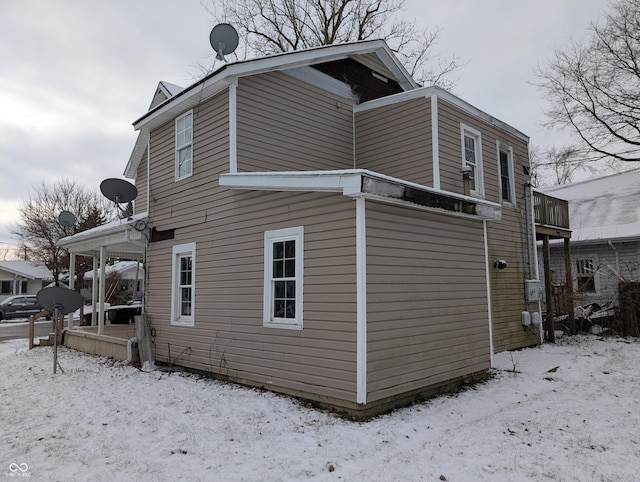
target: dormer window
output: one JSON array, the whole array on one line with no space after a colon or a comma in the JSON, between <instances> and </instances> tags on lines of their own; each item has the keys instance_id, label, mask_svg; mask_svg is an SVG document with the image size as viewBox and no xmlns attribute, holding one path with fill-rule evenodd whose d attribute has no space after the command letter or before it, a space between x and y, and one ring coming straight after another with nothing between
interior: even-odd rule
<instances>
[{"instance_id":1,"label":"dormer window","mask_svg":"<svg viewBox=\"0 0 640 482\"><path fill-rule=\"evenodd\" d=\"M191 110L176 119L175 124L175 178L178 180L191 176L193 171L193 115Z\"/></svg>"}]
</instances>

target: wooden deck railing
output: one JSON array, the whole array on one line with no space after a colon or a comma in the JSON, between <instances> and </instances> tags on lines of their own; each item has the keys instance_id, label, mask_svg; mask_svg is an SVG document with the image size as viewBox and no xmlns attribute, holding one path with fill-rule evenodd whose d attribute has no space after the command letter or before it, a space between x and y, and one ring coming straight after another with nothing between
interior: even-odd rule
<instances>
[{"instance_id":1,"label":"wooden deck railing","mask_svg":"<svg viewBox=\"0 0 640 482\"><path fill-rule=\"evenodd\" d=\"M533 195L534 203L534 220L537 225L550 226L569 229L569 208L568 201L556 198L534 191Z\"/></svg>"}]
</instances>

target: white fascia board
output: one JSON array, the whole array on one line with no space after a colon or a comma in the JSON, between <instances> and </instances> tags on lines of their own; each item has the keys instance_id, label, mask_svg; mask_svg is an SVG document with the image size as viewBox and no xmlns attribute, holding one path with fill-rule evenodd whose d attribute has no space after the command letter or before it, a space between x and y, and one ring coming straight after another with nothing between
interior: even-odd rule
<instances>
[{"instance_id":1,"label":"white fascia board","mask_svg":"<svg viewBox=\"0 0 640 482\"><path fill-rule=\"evenodd\" d=\"M346 196L354 197L363 196L380 201L458 215L493 220L501 219L502 209L500 204L455 193L443 191L362 169L354 170L318 171L264 172L248 172L220 174L218 185L234 189L288 191L333 192L340 192ZM467 213L459 210L468 205L472 206L474 213Z\"/></svg>"},{"instance_id":2,"label":"white fascia board","mask_svg":"<svg viewBox=\"0 0 640 482\"><path fill-rule=\"evenodd\" d=\"M221 174L219 178L219 185L231 188L243 189L290 191L312 191L341 192L345 195L354 195L361 192L362 172L346 170L342 171L259 172L252 172Z\"/></svg>"},{"instance_id":3,"label":"white fascia board","mask_svg":"<svg viewBox=\"0 0 640 482\"><path fill-rule=\"evenodd\" d=\"M149 138L149 131L143 128L138 135L128 162L123 174L127 179L135 179L139 165L142 160L144 152L147 147Z\"/></svg>"},{"instance_id":4,"label":"white fascia board","mask_svg":"<svg viewBox=\"0 0 640 482\"><path fill-rule=\"evenodd\" d=\"M225 89L229 83L234 81L239 77L289 69L338 60L353 56L376 52L387 68L396 75L398 83L405 89L415 89L417 85L393 53L384 40L373 40L346 44L332 45L297 51L283 53L261 58L246 60L228 64L201 80L186 88L181 92L166 101L134 122L134 129L138 130L144 127L150 129L163 123L175 117L180 113L196 106L204 99Z\"/></svg>"},{"instance_id":5,"label":"white fascia board","mask_svg":"<svg viewBox=\"0 0 640 482\"><path fill-rule=\"evenodd\" d=\"M69 248L84 242L88 242L92 243L96 240L103 240L108 238L114 234L118 237L122 235L125 231L132 229L132 225L139 221L147 222L148 218L148 213L144 212L133 216L127 220L118 220L60 239L56 244L61 247ZM141 236L128 236L132 239L134 238L138 239L143 236L137 231Z\"/></svg>"},{"instance_id":6,"label":"white fascia board","mask_svg":"<svg viewBox=\"0 0 640 482\"><path fill-rule=\"evenodd\" d=\"M462 99L439 87L435 86L422 87L412 90L380 98L362 103L354 107L354 112L360 112L419 98L435 96L452 104L467 113L502 130L529 144L529 137L520 131L504 122L477 108Z\"/></svg>"}]
</instances>

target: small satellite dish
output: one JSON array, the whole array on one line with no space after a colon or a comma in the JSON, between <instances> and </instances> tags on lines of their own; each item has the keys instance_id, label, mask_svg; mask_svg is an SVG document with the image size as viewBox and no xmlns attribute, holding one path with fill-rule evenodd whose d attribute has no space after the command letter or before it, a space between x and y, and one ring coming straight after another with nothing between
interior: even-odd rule
<instances>
[{"instance_id":1,"label":"small satellite dish","mask_svg":"<svg viewBox=\"0 0 640 482\"><path fill-rule=\"evenodd\" d=\"M221 23L213 27L210 34L210 43L216 54L216 58L226 62L224 56L233 53L237 48L239 41L239 37L235 28L229 24L225 23Z\"/></svg>"},{"instance_id":2,"label":"small satellite dish","mask_svg":"<svg viewBox=\"0 0 640 482\"><path fill-rule=\"evenodd\" d=\"M127 203L134 200L137 196L137 188L132 184L125 180L114 178L109 178L102 181L100 185L100 190L105 197L117 204L123 203Z\"/></svg>"},{"instance_id":3,"label":"small satellite dish","mask_svg":"<svg viewBox=\"0 0 640 482\"><path fill-rule=\"evenodd\" d=\"M36 298L38 302L43 308L52 313L57 310L59 314L67 314L75 311L81 307L83 303L83 298L77 291L61 287L50 287L41 289L36 295Z\"/></svg>"},{"instance_id":4,"label":"small satellite dish","mask_svg":"<svg viewBox=\"0 0 640 482\"><path fill-rule=\"evenodd\" d=\"M75 224L76 220L75 216L72 212L68 211L65 210L60 213L58 217L58 221L60 225L66 228L70 228L71 227Z\"/></svg>"}]
</instances>

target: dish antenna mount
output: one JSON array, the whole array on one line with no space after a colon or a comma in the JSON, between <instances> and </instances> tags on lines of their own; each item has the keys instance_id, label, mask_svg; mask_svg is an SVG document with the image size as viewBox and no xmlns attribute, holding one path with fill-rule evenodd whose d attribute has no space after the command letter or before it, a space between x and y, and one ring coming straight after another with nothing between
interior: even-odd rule
<instances>
[{"instance_id":1,"label":"dish antenna mount","mask_svg":"<svg viewBox=\"0 0 640 482\"><path fill-rule=\"evenodd\" d=\"M116 206L121 212L126 213L125 209L120 206L120 204L131 202L137 197L138 192L136 187L127 181L115 178L109 178L102 181L100 185L100 189L103 195L108 199L114 202Z\"/></svg>"},{"instance_id":2,"label":"dish antenna mount","mask_svg":"<svg viewBox=\"0 0 640 482\"><path fill-rule=\"evenodd\" d=\"M66 228L70 228L74 225L76 221L76 217L72 212L68 211L65 210L60 213L58 217L58 221L60 225Z\"/></svg>"},{"instance_id":3,"label":"dish antenna mount","mask_svg":"<svg viewBox=\"0 0 640 482\"><path fill-rule=\"evenodd\" d=\"M238 46L239 40L238 34L235 28L229 24L225 23L221 23L213 27L210 33L210 43L216 54L217 59L226 62L225 56L234 52Z\"/></svg>"},{"instance_id":4,"label":"dish antenna mount","mask_svg":"<svg viewBox=\"0 0 640 482\"><path fill-rule=\"evenodd\" d=\"M74 312L82 306L83 302L83 298L79 292L66 288L56 286L42 289L36 294L36 298L39 304L45 309L54 315L54 350L53 371L54 375L59 364L57 360L58 328L59 319L60 315L65 315Z\"/></svg>"}]
</instances>

